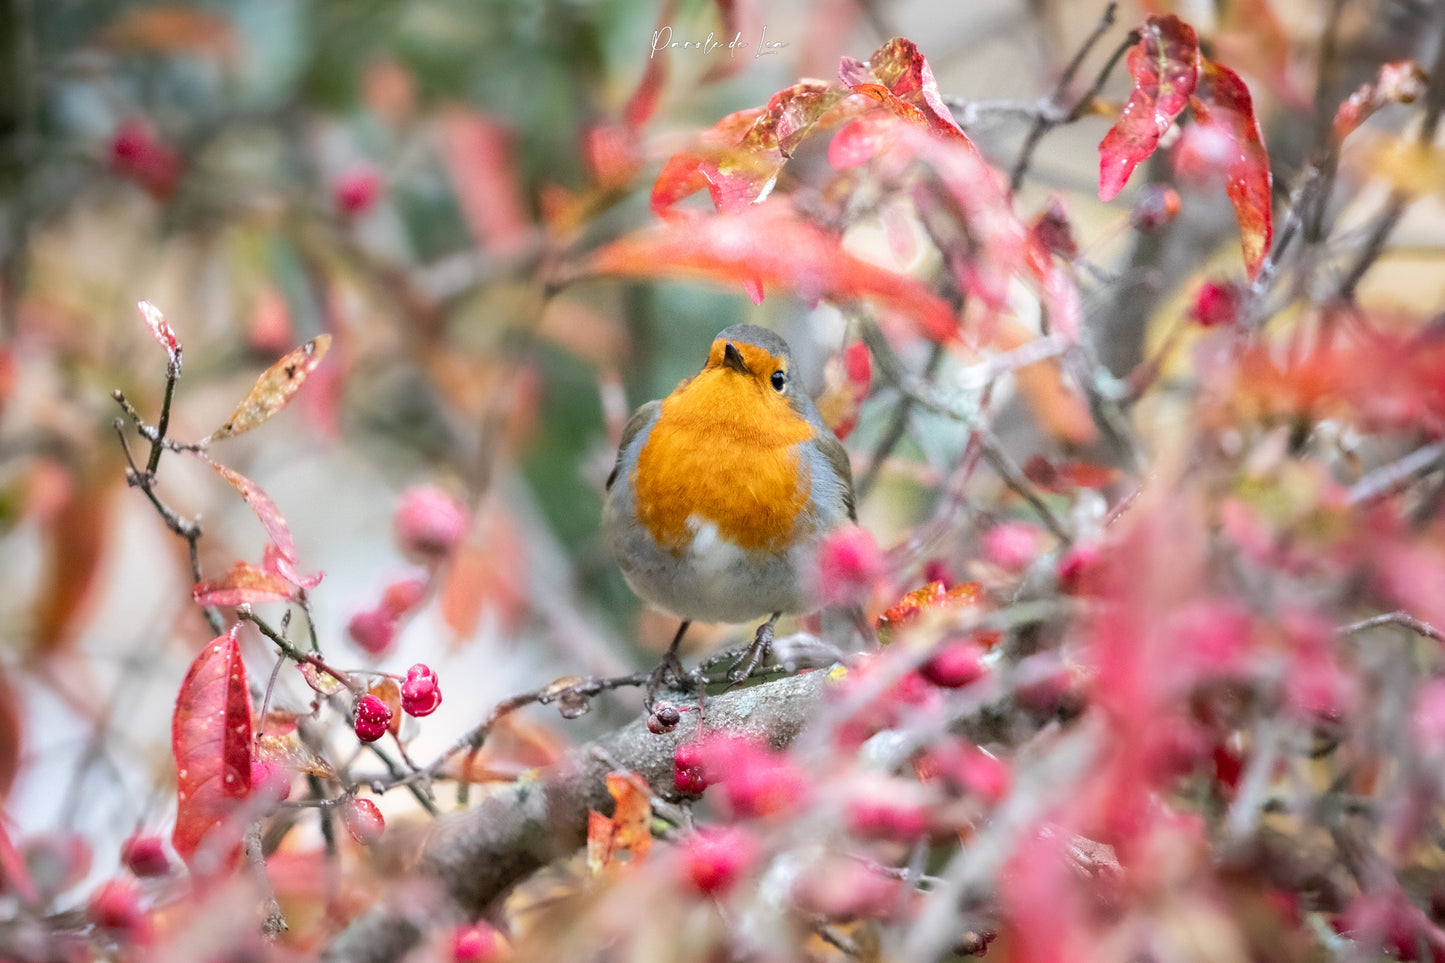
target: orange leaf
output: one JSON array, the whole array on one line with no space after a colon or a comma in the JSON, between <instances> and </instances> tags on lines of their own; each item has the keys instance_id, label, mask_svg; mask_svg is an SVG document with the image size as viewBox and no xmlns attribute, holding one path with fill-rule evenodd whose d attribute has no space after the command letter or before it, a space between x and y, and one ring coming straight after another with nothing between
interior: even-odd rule
<instances>
[{"instance_id":1,"label":"orange leaf","mask_svg":"<svg viewBox=\"0 0 1445 963\"><path fill-rule=\"evenodd\" d=\"M943 101L928 62L913 42L902 38L893 38L876 50L865 63L846 56L841 59L839 70L840 79L852 91L882 103L902 118L971 147L971 142L958 125Z\"/></svg>"},{"instance_id":2,"label":"orange leaf","mask_svg":"<svg viewBox=\"0 0 1445 963\"><path fill-rule=\"evenodd\" d=\"M706 187L718 212L735 212L768 196L778 175L797 145L819 126L837 118L828 114L844 95L838 87L815 81L804 81L776 93L763 108L754 108L729 114L701 136L693 147L669 158L653 187L652 200L653 210L664 217L674 203Z\"/></svg>"},{"instance_id":3,"label":"orange leaf","mask_svg":"<svg viewBox=\"0 0 1445 963\"><path fill-rule=\"evenodd\" d=\"M285 407L329 349L331 338L330 334L321 334L286 355L261 374L247 395L234 411L226 423L206 438L204 443L239 435L262 424Z\"/></svg>"},{"instance_id":4,"label":"orange leaf","mask_svg":"<svg viewBox=\"0 0 1445 963\"><path fill-rule=\"evenodd\" d=\"M237 642L238 625L229 633L210 641L193 662L177 696L173 719L173 755L177 766L178 808L172 842L177 853L189 864L209 835L223 825L237 837L230 847L230 858L235 858L241 827L231 819L238 804L250 794L253 728L246 673Z\"/></svg>"},{"instance_id":5,"label":"orange leaf","mask_svg":"<svg viewBox=\"0 0 1445 963\"><path fill-rule=\"evenodd\" d=\"M1205 59L1202 63L1202 84L1199 92L1190 99L1199 123L1213 127L1234 146L1226 172L1226 191L1234 208L1241 237L1245 266L1249 279L1256 277L1268 252L1272 237L1272 216L1271 203L1272 173L1248 89L1239 76L1228 68Z\"/></svg>"},{"instance_id":6,"label":"orange leaf","mask_svg":"<svg viewBox=\"0 0 1445 963\"><path fill-rule=\"evenodd\" d=\"M588 864L593 873L599 873L610 866L637 866L648 855L651 845L651 797L639 778L629 773L611 772L606 777L607 787L615 802L614 813L610 819L594 811L589 812L588 843Z\"/></svg>"},{"instance_id":7,"label":"orange leaf","mask_svg":"<svg viewBox=\"0 0 1445 963\"><path fill-rule=\"evenodd\" d=\"M1160 138L1169 128L1186 105L1197 84L1200 67L1200 58L1196 34L1192 28L1172 14L1164 17L1149 17L1140 28L1140 42L1129 50L1127 65L1134 80L1134 88L1123 111L1100 143L1100 173L1099 196L1104 202L1113 199L1123 188L1134 168L1154 153Z\"/></svg>"},{"instance_id":8,"label":"orange leaf","mask_svg":"<svg viewBox=\"0 0 1445 963\"><path fill-rule=\"evenodd\" d=\"M806 301L873 301L912 319L922 333L938 341L956 336L957 322L953 308L923 283L858 259L845 251L837 239L797 215L787 203L769 203L738 212L669 223L618 239L594 253L588 267L596 273L651 277L693 277L725 282L758 281L787 288Z\"/></svg>"},{"instance_id":9,"label":"orange leaf","mask_svg":"<svg viewBox=\"0 0 1445 963\"><path fill-rule=\"evenodd\" d=\"M216 579L205 579L197 583L193 590L193 600L201 605L211 606L220 605L231 606L268 601L285 601L294 597L296 589L293 584L276 574L259 569L245 562L238 561L225 573Z\"/></svg>"},{"instance_id":10,"label":"orange leaf","mask_svg":"<svg viewBox=\"0 0 1445 963\"><path fill-rule=\"evenodd\" d=\"M101 42L111 48L129 52L195 54L207 55L226 63L234 56L236 44L235 32L230 20L221 14L202 9L192 3L161 3L129 8L120 13L101 34Z\"/></svg>"},{"instance_id":11,"label":"orange leaf","mask_svg":"<svg viewBox=\"0 0 1445 963\"><path fill-rule=\"evenodd\" d=\"M897 629L913 622L927 612L951 609L976 608L983 604L982 586L976 582L961 583L947 589L942 581L933 581L907 594L879 617L877 627L881 641L886 643ZM997 640L997 633L987 633L992 638L985 644L991 644Z\"/></svg>"}]
</instances>

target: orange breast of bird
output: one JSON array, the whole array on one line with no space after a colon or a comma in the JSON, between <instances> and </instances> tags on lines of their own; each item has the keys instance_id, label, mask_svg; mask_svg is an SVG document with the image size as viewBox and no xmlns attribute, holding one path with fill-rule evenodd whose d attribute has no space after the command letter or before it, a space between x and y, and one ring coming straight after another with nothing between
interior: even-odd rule
<instances>
[{"instance_id":1,"label":"orange breast of bird","mask_svg":"<svg viewBox=\"0 0 1445 963\"><path fill-rule=\"evenodd\" d=\"M768 397L755 380L724 369L708 369L682 385L664 400L658 419L637 459L634 484L638 518L659 544L678 555L687 548L693 534L690 517L713 523L720 535L739 548L750 550L783 550L796 538L800 515L810 496L811 478L795 447L815 436L813 427L781 400Z\"/></svg>"}]
</instances>

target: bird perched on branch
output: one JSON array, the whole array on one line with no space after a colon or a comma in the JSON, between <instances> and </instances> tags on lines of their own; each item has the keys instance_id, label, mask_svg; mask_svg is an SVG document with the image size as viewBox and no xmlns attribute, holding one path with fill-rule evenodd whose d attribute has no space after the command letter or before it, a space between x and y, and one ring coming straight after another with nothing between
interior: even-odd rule
<instances>
[{"instance_id":1,"label":"bird perched on branch","mask_svg":"<svg viewBox=\"0 0 1445 963\"><path fill-rule=\"evenodd\" d=\"M784 339L765 328L746 324L725 328L712 343L705 367L665 398L643 405L627 422L607 489L603 518L604 536L629 585L639 596L683 620L649 688L649 700L662 679L683 677L677 649L692 620L736 623L767 616L749 648L729 672L734 682L745 678L768 653L777 619L784 613L805 613L819 608L811 585L820 541L831 531L855 519L854 495L848 455L795 378L793 357Z\"/></svg>"}]
</instances>

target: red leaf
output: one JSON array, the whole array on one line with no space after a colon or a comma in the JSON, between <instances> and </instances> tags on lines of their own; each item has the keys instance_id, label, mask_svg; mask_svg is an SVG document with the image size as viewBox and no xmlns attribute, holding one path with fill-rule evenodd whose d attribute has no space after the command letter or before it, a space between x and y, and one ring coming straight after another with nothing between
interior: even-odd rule
<instances>
[{"instance_id":1,"label":"red leaf","mask_svg":"<svg viewBox=\"0 0 1445 963\"><path fill-rule=\"evenodd\" d=\"M450 107L440 113L440 129L443 158L466 222L478 247L503 256L517 254L529 244L532 222L525 205L519 178L513 160L514 145L509 131L490 116L459 107Z\"/></svg>"},{"instance_id":2,"label":"red leaf","mask_svg":"<svg viewBox=\"0 0 1445 963\"><path fill-rule=\"evenodd\" d=\"M160 310L147 301L143 300L138 303L138 309L142 318L150 329L157 342L166 350L168 357L168 373L171 378L180 374L182 359L182 348L175 333Z\"/></svg>"},{"instance_id":3,"label":"red leaf","mask_svg":"<svg viewBox=\"0 0 1445 963\"><path fill-rule=\"evenodd\" d=\"M268 567L291 583L304 588L314 587L320 580L320 573L309 576L301 576L295 567L297 559L294 539L284 518L273 500L254 483L239 473L202 455L205 460L235 488L253 509L275 547L275 555L267 558Z\"/></svg>"},{"instance_id":4,"label":"red leaf","mask_svg":"<svg viewBox=\"0 0 1445 963\"><path fill-rule=\"evenodd\" d=\"M1098 146L1101 158L1099 197L1105 201L1113 199L1123 188L1134 168L1154 153L1160 139L1189 101L1198 81L1200 60L1196 34L1192 27L1172 15L1161 17L1150 16L1140 29L1141 41L1128 51L1127 65L1135 84L1125 108Z\"/></svg>"},{"instance_id":5,"label":"red leaf","mask_svg":"<svg viewBox=\"0 0 1445 963\"><path fill-rule=\"evenodd\" d=\"M871 111L848 122L834 136L829 144L828 158L831 165L840 171L863 164L873 157L889 143L889 133L895 121L895 116L884 112Z\"/></svg>"},{"instance_id":6,"label":"red leaf","mask_svg":"<svg viewBox=\"0 0 1445 963\"><path fill-rule=\"evenodd\" d=\"M257 568L245 562L237 562L226 573L216 579L206 579L197 583L193 590L193 600L204 606L221 605L230 606L268 601L286 601L295 596L295 586L277 574Z\"/></svg>"},{"instance_id":7,"label":"red leaf","mask_svg":"<svg viewBox=\"0 0 1445 963\"><path fill-rule=\"evenodd\" d=\"M952 307L923 283L861 260L846 252L837 239L798 216L788 205L780 203L751 208L743 212L669 223L621 238L594 253L589 268L600 273L633 276L682 276L741 283L755 280L788 288L805 300L850 301L860 299L873 300L913 319L923 334L940 341L955 336L958 324Z\"/></svg>"},{"instance_id":8,"label":"red leaf","mask_svg":"<svg viewBox=\"0 0 1445 963\"><path fill-rule=\"evenodd\" d=\"M653 210L662 216L678 201L706 187L718 212L733 212L767 197L778 175L797 145L828 117L830 109L845 95L837 87L816 81L805 81L775 93L766 106L732 113L702 135L695 146L670 158L654 185L652 200Z\"/></svg>"},{"instance_id":9,"label":"red leaf","mask_svg":"<svg viewBox=\"0 0 1445 963\"><path fill-rule=\"evenodd\" d=\"M210 642L194 660L178 694L173 719L173 754L177 766L178 808L172 843L175 850L189 864L212 831L229 823L237 804L249 795L251 784L253 726L246 674L236 639L239 626ZM228 824L238 839L229 852L234 859L241 826Z\"/></svg>"},{"instance_id":10,"label":"red leaf","mask_svg":"<svg viewBox=\"0 0 1445 963\"><path fill-rule=\"evenodd\" d=\"M1411 103L1424 93L1428 76L1413 60L1382 64L1376 83L1363 85L1340 105L1333 120L1333 132L1336 142L1341 141L1381 108L1393 103Z\"/></svg>"},{"instance_id":11,"label":"red leaf","mask_svg":"<svg viewBox=\"0 0 1445 963\"><path fill-rule=\"evenodd\" d=\"M18 701L2 667L0 667L0 802L7 796L19 766L21 747L22 719Z\"/></svg>"},{"instance_id":12,"label":"red leaf","mask_svg":"<svg viewBox=\"0 0 1445 963\"><path fill-rule=\"evenodd\" d=\"M1248 89L1240 77L1228 68L1206 59L1202 61L1202 87L1190 101L1199 122L1228 137L1235 147L1226 171L1226 191L1234 208L1240 232L1247 275L1252 279L1256 276L1268 252L1272 236L1271 190L1272 173Z\"/></svg>"},{"instance_id":13,"label":"red leaf","mask_svg":"<svg viewBox=\"0 0 1445 963\"><path fill-rule=\"evenodd\" d=\"M954 120L943 100L929 65L914 43L902 38L892 38L873 53L866 63L849 57L842 57L839 69L839 77L850 90L886 105L898 115L946 137L972 146L971 142Z\"/></svg>"},{"instance_id":14,"label":"red leaf","mask_svg":"<svg viewBox=\"0 0 1445 963\"><path fill-rule=\"evenodd\" d=\"M263 424L287 405L327 353L331 340L330 334L322 334L291 351L263 372L224 425L206 437L205 443L239 435Z\"/></svg>"}]
</instances>

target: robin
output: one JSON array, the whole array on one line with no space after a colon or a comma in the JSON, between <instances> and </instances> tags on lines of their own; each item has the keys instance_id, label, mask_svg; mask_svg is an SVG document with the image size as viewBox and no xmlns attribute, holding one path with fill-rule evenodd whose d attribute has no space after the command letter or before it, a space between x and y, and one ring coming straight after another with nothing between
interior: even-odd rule
<instances>
[{"instance_id":1,"label":"robin","mask_svg":"<svg viewBox=\"0 0 1445 963\"><path fill-rule=\"evenodd\" d=\"M857 518L848 454L796 380L792 355L783 338L765 328L744 324L725 328L712 343L705 367L665 398L641 406L626 424L608 486L603 515L604 536L630 587L641 597L683 620L649 688L649 697L663 678L683 676L677 648L692 621L739 623L766 616L746 654L729 670L734 682L746 678L770 648L775 624L783 613L805 613L819 608L809 589L819 544L827 533Z\"/></svg>"}]
</instances>

